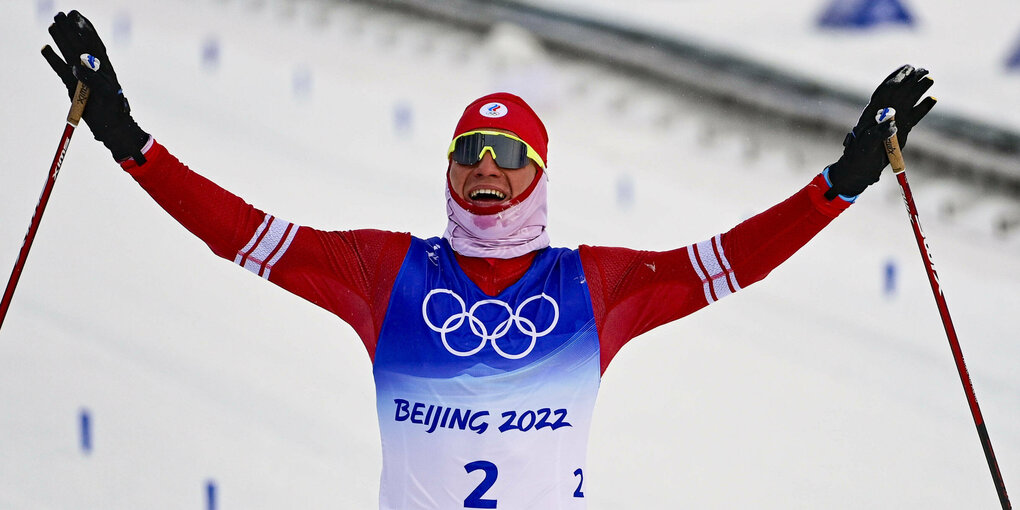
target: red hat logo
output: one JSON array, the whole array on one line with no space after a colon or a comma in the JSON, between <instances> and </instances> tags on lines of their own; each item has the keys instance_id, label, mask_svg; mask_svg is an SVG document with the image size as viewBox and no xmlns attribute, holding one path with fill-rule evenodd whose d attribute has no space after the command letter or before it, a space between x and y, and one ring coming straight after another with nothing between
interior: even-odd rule
<instances>
[{"instance_id":1,"label":"red hat logo","mask_svg":"<svg viewBox=\"0 0 1020 510\"><path fill-rule=\"evenodd\" d=\"M490 118L499 118L507 115L508 109L504 104L497 102L491 102L482 106L479 111L482 116Z\"/></svg>"}]
</instances>

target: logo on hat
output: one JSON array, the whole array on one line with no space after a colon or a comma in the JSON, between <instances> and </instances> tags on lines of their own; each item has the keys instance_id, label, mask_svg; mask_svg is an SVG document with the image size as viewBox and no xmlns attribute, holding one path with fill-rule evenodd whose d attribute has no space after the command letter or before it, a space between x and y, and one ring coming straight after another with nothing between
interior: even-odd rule
<instances>
[{"instance_id":1,"label":"logo on hat","mask_svg":"<svg viewBox=\"0 0 1020 510\"><path fill-rule=\"evenodd\" d=\"M503 117L508 114L508 109L504 104L497 102L491 102L482 106L479 111L482 116L490 118L498 118Z\"/></svg>"}]
</instances>

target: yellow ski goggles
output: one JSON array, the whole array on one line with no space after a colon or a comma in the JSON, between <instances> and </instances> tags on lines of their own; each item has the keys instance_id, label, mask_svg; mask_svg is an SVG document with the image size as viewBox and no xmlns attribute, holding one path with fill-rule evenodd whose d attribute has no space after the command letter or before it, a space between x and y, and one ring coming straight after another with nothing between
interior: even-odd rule
<instances>
[{"instance_id":1,"label":"yellow ski goggles","mask_svg":"<svg viewBox=\"0 0 1020 510\"><path fill-rule=\"evenodd\" d=\"M509 169L519 169L525 167L530 159L536 162L541 168L545 168L545 162L531 146L521 139L511 134L493 131L476 130L463 133L452 140L448 150L448 157L460 164L470 166L480 162L486 151L490 152L493 159L500 168Z\"/></svg>"}]
</instances>

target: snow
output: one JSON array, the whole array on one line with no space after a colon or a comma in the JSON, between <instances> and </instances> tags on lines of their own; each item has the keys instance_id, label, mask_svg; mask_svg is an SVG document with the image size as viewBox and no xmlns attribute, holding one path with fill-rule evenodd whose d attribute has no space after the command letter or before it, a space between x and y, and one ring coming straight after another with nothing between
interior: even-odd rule
<instances>
[{"instance_id":1,"label":"snow","mask_svg":"<svg viewBox=\"0 0 1020 510\"><path fill-rule=\"evenodd\" d=\"M550 130L550 232L556 245L599 244L663 250L704 240L797 191L841 149L807 149L771 135L725 130L700 107L599 68L509 49L501 59L490 59L518 35L506 28L493 40L356 5L282 1L92 0L82 10L102 31L137 120L188 165L247 200L288 220L323 228L382 228L435 236L445 227L442 193L443 152L463 105L494 88L518 90L538 108ZM335 317L218 258L156 207L82 125L74 139L0 338L0 508L205 508L206 483L216 483L219 508L375 508L381 460L369 359L353 331ZM698 313L633 340L607 370L595 414L584 490L590 508L995 508L996 496L896 186L888 175L818 237L765 280ZM914 191L1007 488L1020 491L1020 365L1017 234L992 228L997 219L1016 218L1016 203L987 201L956 184L917 178ZM68 108L62 87L36 52L49 39L35 3L20 2L0 16L0 40L9 65L0 110L0 268L13 266ZM942 103L983 118L990 98L1014 112L1017 98L982 88L995 79L955 80L983 63L949 59L947 47L998 40L1012 4L1002 3L1004 13L961 43L934 36L924 39ZM748 11L775 20L765 25L732 19L733 47L754 39L761 60L777 59L781 31L795 40L815 8L801 1L780 12ZM869 87L910 53L894 54L895 64L846 62L846 53L804 47L805 69L826 69L853 87ZM664 19L714 32L709 2L630 1L630 14L659 9ZM93 450L86 455L78 445L79 414L85 408L93 419ZM202 64L202 47L211 39L220 42L220 67ZM886 264L896 266L896 292L883 292ZM934 11L952 12L947 4L919 16L937 26ZM610 1L584 7L608 12ZM961 22L980 15L959 12Z\"/></svg>"}]
</instances>

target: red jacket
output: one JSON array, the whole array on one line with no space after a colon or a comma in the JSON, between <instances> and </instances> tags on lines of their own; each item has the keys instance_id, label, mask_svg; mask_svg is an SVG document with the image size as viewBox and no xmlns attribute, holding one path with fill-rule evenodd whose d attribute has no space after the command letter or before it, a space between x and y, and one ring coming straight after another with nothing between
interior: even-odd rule
<instances>
[{"instance_id":1,"label":"red jacket","mask_svg":"<svg viewBox=\"0 0 1020 510\"><path fill-rule=\"evenodd\" d=\"M372 359L395 279L410 244L411 234L372 230L326 231L291 224L265 213L189 169L157 142L153 144L142 167L129 160L121 165L170 214L218 254L333 313L356 329ZM771 208L706 241L663 252L581 245L579 250L592 301L601 348L602 373L620 348L634 337L693 312L725 296L764 278L850 205L841 199L827 201L822 195L829 188L821 174L794 195ZM534 257L534 253L511 259L489 259L457 256L462 269L486 294L495 295L522 276Z\"/></svg>"}]
</instances>

